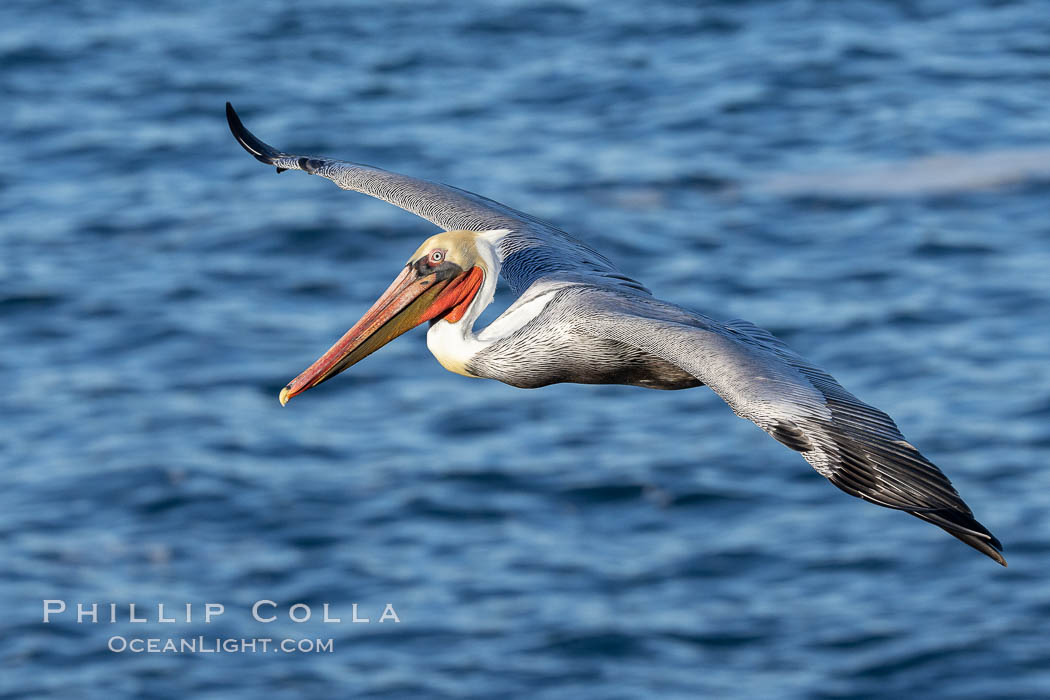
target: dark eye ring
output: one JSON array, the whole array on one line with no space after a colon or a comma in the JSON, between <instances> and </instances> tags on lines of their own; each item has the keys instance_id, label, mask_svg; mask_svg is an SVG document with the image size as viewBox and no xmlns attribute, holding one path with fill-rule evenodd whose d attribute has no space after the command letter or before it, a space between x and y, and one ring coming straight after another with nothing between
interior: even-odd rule
<instances>
[{"instance_id":1,"label":"dark eye ring","mask_svg":"<svg viewBox=\"0 0 1050 700\"><path fill-rule=\"evenodd\" d=\"M431 263L440 263L444 258L444 251L436 250L431 253L430 258Z\"/></svg>"}]
</instances>

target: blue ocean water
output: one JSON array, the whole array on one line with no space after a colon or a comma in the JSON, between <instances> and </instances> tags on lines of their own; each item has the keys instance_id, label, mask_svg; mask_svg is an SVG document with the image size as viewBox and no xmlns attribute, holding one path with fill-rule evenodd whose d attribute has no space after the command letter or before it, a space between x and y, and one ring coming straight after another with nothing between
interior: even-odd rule
<instances>
[{"instance_id":1,"label":"blue ocean water","mask_svg":"<svg viewBox=\"0 0 1050 700\"><path fill-rule=\"evenodd\" d=\"M0 697L741 698L1026 698L1050 696L1050 473L1050 275L1050 12L1044 2L512 2L93 2L47 4L17 0L0 4L0 148L0 366L8 379L0 432ZM407 213L297 172L276 177L232 141L222 112L229 99L257 135L287 151L346 158L457 185L552 221L590 243L661 297L721 318L744 317L774 332L862 398L892 414L908 438L948 474L977 515L1005 544L1005 570L931 526L846 496L704 389L663 393L628 387L559 385L529 392L447 373L431 358L420 329L281 409L276 393L357 320L433 226ZM112 638L331 639L323 653L142 653L109 650ZM100 603L100 622L76 624L74 605ZM191 603L193 621L157 622L159 602L179 614ZM43 625L43 600L64 600L70 609ZM271 599L276 622L253 621L250 608ZM310 605L310 622L290 622L290 605ZM205 604L224 604L225 613L204 624ZM401 622L377 621L389 603ZM150 621L128 622L129 602ZM323 604L342 623L321 622Z\"/></svg>"}]
</instances>

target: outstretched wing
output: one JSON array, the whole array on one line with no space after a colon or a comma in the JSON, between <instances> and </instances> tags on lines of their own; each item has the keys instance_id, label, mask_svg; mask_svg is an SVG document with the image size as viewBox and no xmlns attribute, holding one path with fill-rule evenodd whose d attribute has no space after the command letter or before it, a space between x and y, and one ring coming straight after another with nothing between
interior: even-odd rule
<instances>
[{"instance_id":1,"label":"outstretched wing","mask_svg":"<svg viewBox=\"0 0 1050 700\"><path fill-rule=\"evenodd\" d=\"M258 160L276 167L277 171L300 170L330 179L342 189L360 192L383 200L415 214L446 230L464 230L479 231L505 229L511 231L500 242L501 274L519 295L540 277L569 276L575 279L592 278L597 282L618 285L647 292L643 286L620 273L605 257L563 231L536 218L479 195L451 186L389 172L376 167L322 157L311 157L286 154L261 141L245 128L231 104L226 102L226 114L231 131L241 146Z\"/></svg>"},{"instance_id":2,"label":"outstretched wing","mask_svg":"<svg viewBox=\"0 0 1050 700\"><path fill-rule=\"evenodd\" d=\"M751 420L781 443L799 452L815 469L843 491L881 506L902 510L939 527L1005 566L1000 542L978 522L945 475L904 438L894 421L885 413L857 399L827 373L808 362L768 332L745 321L718 322L651 299L611 293L590 296L605 297L585 313L590 333L634 347L679 366L715 391L741 417Z\"/></svg>"}]
</instances>

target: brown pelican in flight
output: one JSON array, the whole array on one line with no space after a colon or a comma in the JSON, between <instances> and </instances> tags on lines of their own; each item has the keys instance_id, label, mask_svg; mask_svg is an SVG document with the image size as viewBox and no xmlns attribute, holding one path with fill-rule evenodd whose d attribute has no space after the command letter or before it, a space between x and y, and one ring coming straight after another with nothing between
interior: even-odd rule
<instances>
[{"instance_id":1,"label":"brown pelican in flight","mask_svg":"<svg viewBox=\"0 0 1050 700\"><path fill-rule=\"evenodd\" d=\"M946 476L906 440L889 415L857 399L828 374L802 358L770 333L744 320L719 321L653 297L644 286L624 275L604 256L552 225L487 198L460 189L351 162L286 154L260 141L246 129L228 102L227 118L234 137L253 157L282 171L295 169L328 178L341 188L376 197L422 217L445 230L425 241L363 318L312 365L280 391L281 404L336 375L410 329L428 321L427 346L446 369L470 377L495 379L517 387L532 388L560 382L633 385L657 389L679 389L707 385L739 416L749 420L808 461L821 474L845 492L878 505L907 512L938 527L1005 566L1000 542L975 519ZM491 303L500 274L519 296L496 320L478 332L473 326L484 308Z\"/></svg>"}]
</instances>

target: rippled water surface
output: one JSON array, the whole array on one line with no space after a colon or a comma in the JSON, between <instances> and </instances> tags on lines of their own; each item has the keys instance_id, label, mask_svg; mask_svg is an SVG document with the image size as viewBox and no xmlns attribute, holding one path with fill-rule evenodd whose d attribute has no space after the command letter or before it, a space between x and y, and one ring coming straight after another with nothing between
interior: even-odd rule
<instances>
[{"instance_id":1,"label":"rippled water surface","mask_svg":"<svg viewBox=\"0 0 1050 700\"><path fill-rule=\"evenodd\" d=\"M1030 698L1050 695L1050 515L1050 323L1050 12L1043 2L761 3L396 3L16 2L0 4L0 146L0 365L7 379L0 431L0 697L11 698L209 697L837 698L868 697ZM404 212L296 172L276 177L232 141L222 112L229 99L259 136L289 151L355 159L477 191L570 229L663 297L720 318L745 317L769 329L896 419L909 439L949 474L978 516L1006 545L1007 570L918 520L847 497L704 389L675 392L563 384L530 392L446 373L429 354L420 329L282 410L276 393L355 321L434 227ZM111 653L110 638L332 638L333 653ZM121 604L118 623L76 624L72 613L42 625L42 599ZM194 606L193 622L158 623L156 605ZM279 602L274 624L251 620L253 601ZM289 623L287 607L302 601L315 613L309 623ZM127 602L148 610L149 623L128 622ZM201 620L206 602L227 606L210 625ZM401 623L377 621L389 602ZM342 624L320 622L324 602Z\"/></svg>"}]
</instances>

